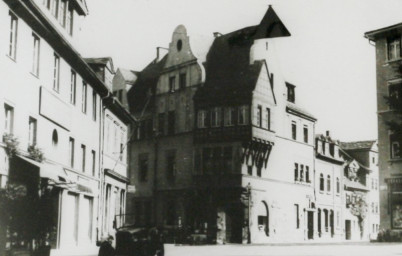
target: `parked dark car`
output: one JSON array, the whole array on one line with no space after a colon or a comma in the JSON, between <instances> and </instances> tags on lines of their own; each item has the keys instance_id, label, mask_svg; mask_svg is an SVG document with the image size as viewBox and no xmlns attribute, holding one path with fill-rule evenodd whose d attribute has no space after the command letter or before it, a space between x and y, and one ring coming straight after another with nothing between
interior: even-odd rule
<instances>
[{"instance_id":1,"label":"parked dark car","mask_svg":"<svg viewBox=\"0 0 402 256\"><path fill-rule=\"evenodd\" d=\"M149 229L145 228L127 227L123 227L118 230L116 234L116 256L163 256L164 254L163 242L163 238L160 231L156 228L151 228Z\"/></svg>"}]
</instances>

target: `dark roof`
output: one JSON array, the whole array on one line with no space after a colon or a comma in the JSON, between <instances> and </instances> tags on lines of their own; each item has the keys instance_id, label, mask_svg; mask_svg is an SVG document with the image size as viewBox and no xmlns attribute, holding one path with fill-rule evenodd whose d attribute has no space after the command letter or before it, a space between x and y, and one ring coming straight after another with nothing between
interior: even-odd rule
<instances>
[{"instance_id":1,"label":"dark roof","mask_svg":"<svg viewBox=\"0 0 402 256\"><path fill-rule=\"evenodd\" d=\"M251 98L251 93L254 89L262 67L266 65L264 61L256 61L250 65L250 49L256 39L286 36L290 36L289 32L280 20L271 6L268 10L259 25L247 27L221 36L216 37L207 55L205 67L206 69L206 78L204 86L196 92L194 99L199 104L203 104L208 105L220 103L233 104L244 102Z\"/></svg>"},{"instance_id":2,"label":"dark roof","mask_svg":"<svg viewBox=\"0 0 402 256\"><path fill-rule=\"evenodd\" d=\"M147 101L152 99L148 98L153 96L155 93L158 80L161 72L164 66L167 59L167 54L159 61L153 61L148 65L140 72L138 74L138 78L132 87L128 92L127 96L131 114L132 113L137 113L142 111ZM148 107L152 107L151 105Z\"/></svg>"},{"instance_id":3,"label":"dark roof","mask_svg":"<svg viewBox=\"0 0 402 256\"><path fill-rule=\"evenodd\" d=\"M367 32L366 32L364 36L369 39L374 40L379 36L383 35L381 34L391 33L402 30L402 23L398 23L393 25L381 28Z\"/></svg>"},{"instance_id":4,"label":"dark roof","mask_svg":"<svg viewBox=\"0 0 402 256\"><path fill-rule=\"evenodd\" d=\"M289 102L287 102L286 108L288 112L292 113L297 114L303 117L311 120L312 121L316 121L317 119L311 114L302 108L293 103Z\"/></svg>"},{"instance_id":5,"label":"dark roof","mask_svg":"<svg viewBox=\"0 0 402 256\"><path fill-rule=\"evenodd\" d=\"M111 57L100 57L98 58L84 58L85 61L89 64L103 65L107 65L108 62L110 62L111 66L111 72L115 74L113 62Z\"/></svg>"},{"instance_id":6,"label":"dark roof","mask_svg":"<svg viewBox=\"0 0 402 256\"><path fill-rule=\"evenodd\" d=\"M345 150L354 150L367 149L371 149L372 147L376 141L375 140L371 140L369 141L365 141L347 142L340 142L340 147Z\"/></svg>"}]
</instances>

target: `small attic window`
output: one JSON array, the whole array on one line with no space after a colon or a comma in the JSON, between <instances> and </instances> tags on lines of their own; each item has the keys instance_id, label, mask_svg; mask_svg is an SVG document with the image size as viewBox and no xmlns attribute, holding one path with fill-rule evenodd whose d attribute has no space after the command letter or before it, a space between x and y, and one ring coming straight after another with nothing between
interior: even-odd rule
<instances>
[{"instance_id":1,"label":"small attic window","mask_svg":"<svg viewBox=\"0 0 402 256\"><path fill-rule=\"evenodd\" d=\"M181 51L182 47L182 40L178 40L177 43L177 50L180 51Z\"/></svg>"},{"instance_id":2,"label":"small attic window","mask_svg":"<svg viewBox=\"0 0 402 256\"><path fill-rule=\"evenodd\" d=\"M287 90L287 101L294 103L295 103L295 86L291 84L287 83L286 82Z\"/></svg>"}]
</instances>

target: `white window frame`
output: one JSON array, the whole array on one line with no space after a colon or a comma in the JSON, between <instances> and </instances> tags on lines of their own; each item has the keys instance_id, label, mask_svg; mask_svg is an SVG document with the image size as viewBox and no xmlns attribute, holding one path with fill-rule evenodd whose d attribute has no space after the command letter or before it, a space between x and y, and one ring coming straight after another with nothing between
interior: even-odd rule
<instances>
[{"instance_id":1,"label":"white window frame","mask_svg":"<svg viewBox=\"0 0 402 256\"><path fill-rule=\"evenodd\" d=\"M4 122L5 120L4 132L7 134L11 134L13 133L14 119L14 108L11 106L7 104L4 104Z\"/></svg>"},{"instance_id":2,"label":"white window frame","mask_svg":"<svg viewBox=\"0 0 402 256\"><path fill-rule=\"evenodd\" d=\"M53 90L57 92L59 92L60 76L60 56L55 53L54 54L54 65L53 70L54 68L53 75Z\"/></svg>"},{"instance_id":3,"label":"white window frame","mask_svg":"<svg viewBox=\"0 0 402 256\"><path fill-rule=\"evenodd\" d=\"M245 125L249 124L249 107L247 105L243 105L239 107L238 118L238 124L241 125Z\"/></svg>"},{"instance_id":4,"label":"white window frame","mask_svg":"<svg viewBox=\"0 0 402 256\"><path fill-rule=\"evenodd\" d=\"M36 145L37 139L37 120L35 118L31 117L29 117L29 130L28 143L31 147L32 146Z\"/></svg>"},{"instance_id":5,"label":"white window frame","mask_svg":"<svg viewBox=\"0 0 402 256\"><path fill-rule=\"evenodd\" d=\"M206 121L207 115L207 111L205 110L199 110L198 113L198 119L197 124L198 122L198 128L206 128L207 126Z\"/></svg>"},{"instance_id":6,"label":"white window frame","mask_svg":"<svg viewBox=\"0 0 402 256\"><path fill-rule=\"evenodd\" d=\"M221 108L219 107L215 107L211 109L211 119L210 124L211 122L211 127L219 127L221 124Z\"/></svg>"},{"instance_id":7,"label":"white window frame","mask_svg":"<svg viewBox=\"0 0 402 256\"><path fill-rule=\"evenodd\" d=\"M39 76L40 57L40 39L37 35L33 34L32 33L33 41L33 47L32 66L32 74L36 76Z\"/></svg>"},{"instance_id":8,"label":"white window frame","mask_svg":"<svg viewBox=\"0 0 402 256\"><path fill-rule=\"evenodd\" d=\"M16 15L11 12L9 12L10 18L10 31L9 44L9 48L8 55L11 59L16 60L17 50L17 44L18 26L18 19Z\"/></svg>"}]
</instances>

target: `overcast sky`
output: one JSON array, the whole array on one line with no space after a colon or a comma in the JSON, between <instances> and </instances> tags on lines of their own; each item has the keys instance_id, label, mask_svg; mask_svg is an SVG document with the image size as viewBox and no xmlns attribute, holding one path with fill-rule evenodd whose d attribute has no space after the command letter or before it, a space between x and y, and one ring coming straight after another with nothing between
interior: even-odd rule
<instances>
[{"instance_id":1,"label":"overcast sky","mask_svg":"<svg viewBox=\"0 0 402 256\"><path fill-rule=\"evenodd\" d=\"M402 1L397 0L230 0L87 0L89 14L82 26L79 49L84 57L103 56L111 56L116 66L134 70L142 70L155 56L157 46L167 47L171 39L172 33L177 25L184 24L190 34L211 35L215 31L226 33L248 26L259 24L270 3L292 35L286 42L283 66L290 82L296 85L297 102L318 118L316 133L322 133L329 129L334 137L343 141L377 139L375 73L375 49L363 36L365 32L397 23L402 22Z\"/></svg>"}]
</instances>

